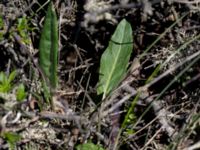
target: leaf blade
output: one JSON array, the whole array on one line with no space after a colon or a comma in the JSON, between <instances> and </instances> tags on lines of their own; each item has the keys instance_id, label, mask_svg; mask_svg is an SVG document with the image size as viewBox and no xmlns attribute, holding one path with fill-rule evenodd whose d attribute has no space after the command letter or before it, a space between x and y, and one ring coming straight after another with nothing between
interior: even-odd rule
<instances>
[{"instance_id":1,"label":"leaf blade","mask_svg":"<svg viewBox=\"0 0 200 150\"><path fill-rule=\"evenodd\" d=\"M54 9L52 4L51 2L48 8L41 36L39 47L39 63L42 70L45 76L47 77L48 81L53 88L56 88L57 84L57 73L58 55L58 28L57 17Z\"/></svg>"},{"instance_id":2,"label":"leaf blade","mask_svg":"<svg viewBox=\"0 0 200 150\"><path fill-rule=\"evenodd\" d=\"M101 58L100 67L99 86L97 89L97 93L100 94L104 93L104 95L108 95L111 90L117 86L125 74L127 70L128 64L132 50L132 41L133 43L132 30L131 26L124 18L119 24L111 38L111 40L107 48L103 54ZM124 43L125 44L120 44L120 43Z\"/></svg>"},{"instance_id":3,"label":"leaf blade","mask_svg":"<svg viewBox=\"0 0 200 150\"><path fill-rule=\"evenodd\" d=\"M76 150L104 150L100 145L96 145L92 143L83 143L85 144L81 144L77 146L76 145Z\"/></svg>"}]
</instances>

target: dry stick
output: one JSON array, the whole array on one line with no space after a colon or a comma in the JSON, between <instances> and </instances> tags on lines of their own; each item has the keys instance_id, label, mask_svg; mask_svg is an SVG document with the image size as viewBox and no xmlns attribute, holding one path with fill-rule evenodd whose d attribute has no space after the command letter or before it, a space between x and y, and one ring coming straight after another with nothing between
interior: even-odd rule
<instances>
[{"instance_id":1,"label":"dry stick","mask_svg":"<svg viewBox=\"0 0 200 150\"><path fill-rule=\"evenodd\" d=\"M140 132L144 130L149 126L155 122L158 118L156 117L148 123L143 127L134 133L130 135L129 135L127 139L131 139L135 137L136 137L136 135L140 133ZM126 140L126 139L125 138L125 140Z\"/></svg>"},{"instance_id":2,"label":"dry stick","mask_svg":"<svg viewBox=\"0 0 200 150\"><path fill-rule=\"evenodd\" d=\"M184 83L184 87L185 87L195 81L199 79L200 77L200 73L199 73L193 77L189 80Z\"/></svg>"},{"instance_id":3,"label":"dry stick","mask_svg":"<svg viewBox=\"0 0 200 150\"><path fill-rule=\"evenodd\" d=\"M200 141L198 141L198 142L186 148L183 149L185 150L195 150L200 149Z\"/></svg>"},{"instance_id":4,"label":"dry stick","mask_svg":"<svg viewBox=\"0 0 200 150\"><path fill-rule=\"evenodd\" d=\"M91 66L93 66L93 63L89 63L91 64L81 65L80 65L76 67L74 67L69 70L64 71L65 73L69 73L73 71L73 72L79 70L90 67Z\"/></svg>"},{"instance_id":5,"label":"dry stick","mask_svg":"<svg viewBox=\"0 0 200 150\"><path fill-rule=\"evenodd\" d=\"M104 117L108 115L108 114L113 112L113 111L117 109L126 101L136 94L135 92L137 91L135 89L132 93L125 96L119 101L115 104L109 109L108 110L103 112L102 117Z\"/></svg>"},{"instance_id":6,"label":"dry stick","mask_svg":"<svg viewBox=\"0 0 200 150\"><path fill-rule=\"evenodd\" d=\"M81 89L84 93L84 97L88 97L87 98L89 101L89 105L93 107L96 107L96 105L92 99L89 95L86 89L85 91L84 88L80 83L81 82L77 82Z\"/></svg>"},{"instance_id":7,"label":"dry stick","mask_svg":"<svg viewBox=\"0 0 200 150\"><path fill-rule=\"evenodd\" d=\"M99 117L99 113L102 113L104 109L108 107L109 105L113 104L116 99L120 94L120 90L123 89L124 86L132 82L133 81L132 77L130 80L127 80L121 83L123 84L121 85L116 89L113 91L111 97L109 97L102 100L104 101L100 101L102 102L98 105L96 105L100 107L96 107L96 109L89 115L91 116L90 119L92 123L96 123L97 122Z\"/></svg>"},{"instance_id":8,"label":"dry stick","mask_svg":"<svg viewBox=\"0 0 200 150\"><path fill-rule=\"evenodd\" d=\"M134 81L136 79L132 78L130 78L128 79L123 82L122 83L112 94L111 98L106 100L103 105L103 107L102 105L103 110L109 106L110 105L114 103L114 99L115 101L116 99L120 94L120 91L126 87L126 85L128 85ZM134 91L129 92L134 94L131 96L135 96L137 93L138 92L134 93L132 92Z\"/></svg>"},{"instance_id":9,"label":"dry stick","mask_svg":"<svg viewBox=\"0 0 200 150\"><path fill-rule=\"evenodd\" d=\"M53 119L55 118L63 120L74 121L79 123L81 122L88 123L88 120L85 118L72 113L70 113L64 114L64 115L51 112L46 112L44 111L40 113L39 112L40 118Z\"/></svg>"},{"instance_id":10,"label":"dry stick","mask_svg":"<svg viewBox=\"0 0 200 150\"><path fill-rule=\"evenodd\" d=\"M169 137L175 137L177 134L178 133L174 131L176 130L172 127L171 126L168 122L168 118L167 117L169 113L165 108L162 108L160 103L158 102L160 101L153 101L151 98L150 101L147 97L146 102L147 100L149 104L151 103L154 110L155 114L158 118L160 123L161 124L163 129L167 132Z\"/></svg>"},{"instance_id":11,"label":"dry stick","mask_svg":"<svg viewBox=\"0 0 200 150\"><path fill-rule=\"evenodd\" d=\"M14 131L18 132L28 127L30 123L32 123L42 119L58 119L70 121L74 121L79 128L82 133L84 133L81 129L81 124L85 124L89 123L89 120L87 118L83 117L77 115L72 113L64 114L65 115L61 114L57 114L52 112L46 112L44 111L38 114L36 113L23 111L22 114L23 116L32 118L32 120L28 122L21 128L17 130ZM100 139L105 143L107 144L107 140L108 141L102 134L98 132L93 127L89 129L91 130L90 131L96 134L99 138ZM10 113L12 112L8 112L8 116ZM2 147L3 146L0 146L0 150ZM4 120L3 122L5 122ZM5 144L4 146L6 146Z\"/></svg>"},{"instance_id":12,"label":"dry stick","mask_svg":"<svg viewBox=\"0 0 200 150\"><path fill-rule=\"evenodd\" d=\"M160 129L156 131L156 132L151 138L143 147L141 150L144 150L153 140L159 133L160 131L161 133L162 128L160 128Z\"/></svg>"},{"instance_id":13,"label":"dry stick","mask_svg":"<svg viewBox=\"0 0 200 150\"><path fill-rule=\"evenodd\" d=\"M86 98L87 94L88 96L87 92L88 90L91 77L91 74L89 74L89 77L88 77L85 90L82 103L81 108L83 110L85 104ZM95 104L94 102L93 102L92 100L93 104ZM95 106L96 105L94 105L94 106Z\"/></svg>"},{"instance_id":14,"label":"dry stick","mask_svg":"<svg viewBox=\"0 0 200 150\"><path fill-rule=\"evenodd\" d=\"M85 117L76 115L76 114L72 112L73 113L67 113L63 115L64 114L59 114L51 112L44 111L38 114L38 115L35 113L25 112L24 110L23 115L24 115L28 117L34 118L35 117L40 117L37 119L41 120L39 119L58 119L70 121L74 121L78 127L81 132L84 133L86 132L84 130L83 132L81 125L85 125L90 123L91 121L89 120ZM102 141L107 144L107 139L99 132L97 132L97 130L95 128L91 127L90 126L89 130L97 135L98 138Z\"/></svg>"}]
</instances>

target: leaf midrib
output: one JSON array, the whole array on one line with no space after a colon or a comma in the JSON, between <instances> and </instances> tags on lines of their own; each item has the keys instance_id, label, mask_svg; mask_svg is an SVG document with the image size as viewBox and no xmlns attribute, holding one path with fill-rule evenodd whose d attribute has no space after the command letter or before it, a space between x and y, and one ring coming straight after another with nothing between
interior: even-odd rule
<instances>
[{"instance_id":1,"label":"leaf midrib","mask_svg":"<svg viewBox=\"0 0 200 150\"><path fill-rule=\"evenodd\" d=\"M114 64L111 70L111 74L110 72L108 79L108 82L106 82L105 90L104 91L104 95L108 94L107 91L108 93L107 89L108 91L109 84L113 73L115 69L114 65L115 67L117 62L117 61L119 57L119 55L121 51L119 50L118 51L117 56L115 60L114 59ZM119 40L122 41L124 37L124 31L126 24L123 29L123 36L120 36L123 38ZM121 49L122 45L120 45L120 48L118 48ZM116 43L111 43L114 44Z\"/></svg>"}]
</instances>

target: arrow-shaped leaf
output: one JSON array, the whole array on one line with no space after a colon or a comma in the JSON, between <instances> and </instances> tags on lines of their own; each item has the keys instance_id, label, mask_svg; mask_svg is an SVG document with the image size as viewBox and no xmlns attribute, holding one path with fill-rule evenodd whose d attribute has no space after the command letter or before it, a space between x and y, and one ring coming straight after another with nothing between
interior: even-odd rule
<instances>
[{"instance_id":1,"label":"arrow-shaped leaf","mask_svg":"<svg viewBox=\"0 0 200 150\"><path fill-rule=\"evenodd\" d=\"M104 96L110 93L120 82L126 73L127 71L128 64L132 50L132 43L133 39L132 34L132 29L130 24L124 19L119 23L109 43L109 45L103 54L101 58L100 66L100 70L99 75L100 73L99 81L99 85L97 90L98 94L104 94Z\"/></svg>"},{"instance_id":2,"label":"arrow-shaped leaf","mask_svg":"<svg viewBox=\"0 0 200 150\"><path fill-rule=\"evenodd\" d=\"M54 88L56 87L57 83L57 72L58 54L58 26L56 14L51 2L50 2L45 19L45 20L41 36L39 47L39 63L42 70L48 82Z\"/></svg>"}]
</instances>

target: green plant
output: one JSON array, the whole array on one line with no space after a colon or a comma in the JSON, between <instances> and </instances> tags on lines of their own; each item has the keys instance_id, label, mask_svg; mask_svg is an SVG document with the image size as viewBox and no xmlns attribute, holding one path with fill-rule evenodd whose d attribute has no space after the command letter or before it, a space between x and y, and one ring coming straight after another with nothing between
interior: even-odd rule
<instances>
[{"instance_id":1,"label":"green plant","mask_svg":"<svg viewBox=\"0 0 200 150\"><path fill-rule=\"evenodd\" d=\"M98 94L102 94L103 92L103 100L114 88L118 87L117 86L126 74L127 73L127 69L131 53L132 53L132 43L133 41L132 30L131 26L124 18L119 24L111 38L111 39L107 48L103 54L101 58L99 75L99 85L97 90Z\"/></svg>"},{"instance_id":2,"label":"green plant","mask_svg":"<svg viewBox=\"0 0 200 150\"><path fill-rule=\"evenodd\" d=\"M101 146L93 144L94 143L84 143L86 144L81 144L76 147L76 150L104 150Z\"/></svg>"},{"instance_id":3,"label":"green plant","mask_svg":"<svg viewBox=\"0 0 200 150\"><path fill-rule=\"evenodd\" d=\"M3 18L0 14L0 40L4 39L3 38L4 30L4 23Z\"/></svg>"},{"instance_id":4,"label":"green plant","mask_svg":"<svg viewBox=\"0 0 200 150\"><path fill-rule=\"evenodd\" d=\"M0 72L0 91L1 95L0 97L6 100L10 100L9 99L8 97L12 95L13 96L15 97L17 101L22 101L26 98L27 94L25 90L25 88L23 84L22 83L18 86L14 85L13 82L16 76L16 71L12 71L9 75L7 75L3 72ZM15 86L17 88L12 88ZM15 91L14 89L16 89L16 93Z\"/></svg>"},{"instance_id":5,"label":"green plant","mask_svg":"<svg viewBox=\"0 0 200 150\"><path fill-rule=\"evenodd\" d=\"M29 27L28 23L28 19L25 17L21 17L23 18L19 18L17 21L17 32L18 30L20 37L21 35L22 41L23 42L26 44L30 44L31 41L28 35L28 31L31 30L33 30Z\"/></svg>"},{"instance_id":6,"label":"green plant","mask_svg":"<svg viewBox=\"0 0 200 150\"><path fill-rule=\"evenodd\" d=\"M23 101L27 95L26 90L25 92L25 88L23 84L20 84L18 87L18 88L16 92L16 97L17 101Z\"/></svg>"},{"instance_id":7,"label":"green plant","mask_svg":"<svg viewBox=\"0 0 200 150\"><path fill-rule=\"evenodd\" d=\"M8 77L4 72L0 72L0 92L5 93L9 92L11 89L13 85L12 86L12 81L13 81L16 75L16 71L12 71Z\"/></svg>"},{"instance_id":8,"label":"green plant","mask_svg":"<svg viewBox=\"0 0 200 150\"><path fill-rule=\"evenodd\" d=\"M4 26L4 23L3 18L0 14L0 28L1 30Z\"/></svg>"},{"instance_id":9,"label":"green plant","mask_svg":"<svg viewBox=\"0 0 200 150\"><path fill-rule=\"evenodd\" d=\"M49 99L52 91L54 89L57 87L57 75L58 55L58 25L56 13L54 9L53 10L53 6L52 2L50 2L45 19L43 28L40 41L39 48L39 64L41 68L43 75L43 87L45 95L46 98Z\"/></svg>"},{"instance_id":10,"label":"green plant","mask_svg":"<svg viewBox=\"0 0 200 150\"><path fill-rule=\"evenodd\" d=\"M15 148L16 143L21 139L21 136L18 134L11 132L4 132L2 135L3 138L8 142L9 146L9 148L10 150L14 150Z\"/></svg>"}]
</instances>

